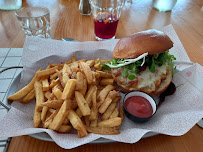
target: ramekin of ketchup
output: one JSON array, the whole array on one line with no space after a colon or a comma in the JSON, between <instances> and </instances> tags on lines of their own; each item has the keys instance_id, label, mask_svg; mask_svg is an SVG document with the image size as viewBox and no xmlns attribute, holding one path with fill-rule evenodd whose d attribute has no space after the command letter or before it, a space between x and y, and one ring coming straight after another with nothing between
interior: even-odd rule
<instances>
[{"instance_id":1,"label":"ramekin of ketchup","mask_svg":"<svg viewBox=\"0 0 203 152\"><path fill-rule=\"evenodd\" d=\"M142 92L134 91L135 92L131 92L127 94L126 94L123 100L124 109L126 116L130 119L135 122L145 122L147 121L155 114L156 110L156 104L152 97L151 97L147 94Z\"/></svg>"}]
</instances>

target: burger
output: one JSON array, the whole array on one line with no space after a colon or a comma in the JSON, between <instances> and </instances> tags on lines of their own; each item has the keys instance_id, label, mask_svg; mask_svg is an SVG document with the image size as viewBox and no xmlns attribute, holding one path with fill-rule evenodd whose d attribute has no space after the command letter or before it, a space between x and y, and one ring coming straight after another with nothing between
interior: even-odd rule
<instances>
[{"instance_id":1,"label":"burger","mask_svg":"<svg viewBox=\"0 0 203 152\"><path fill-rule=\"evenodd\" d=\"M105 66L111 69L112 76L119 87L123 90L127 92L132 91L141 91L146 93L152 96L158 95L165 91L171 82L172 80L172 76L173 60L175 60L175 57L169 53L169 49L173 47L173 43L167 35L160 31L153 29L144 31L133 34L120 39L116 45L114 49L112 57L113 59L109 62L105 63Z\"/></svg>"}]
</instances>

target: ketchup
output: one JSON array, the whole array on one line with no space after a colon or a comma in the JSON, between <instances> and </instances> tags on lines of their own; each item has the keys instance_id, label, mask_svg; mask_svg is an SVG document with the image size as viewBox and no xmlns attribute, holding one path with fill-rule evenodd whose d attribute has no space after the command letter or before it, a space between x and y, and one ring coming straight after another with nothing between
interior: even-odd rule
<instances>
[{"instance_id":1,"label":"ketchup","mask_svg":"<svg viewBox=\"0 0 203 152\"><path fill-rule=\"evenodd\" d=\"M133 97L129 97L125 102L125 106L130 113L138 117L142 118L146 118L152 116L153 110L151 105L149 101L143 97L139 96L131 96Z\"/></svg>"}]
</instances>

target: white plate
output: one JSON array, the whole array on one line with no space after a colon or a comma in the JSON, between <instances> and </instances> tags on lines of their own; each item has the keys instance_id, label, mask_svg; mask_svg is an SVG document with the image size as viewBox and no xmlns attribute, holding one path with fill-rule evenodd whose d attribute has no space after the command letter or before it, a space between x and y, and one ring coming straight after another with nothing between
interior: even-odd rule
<instances>
[{"instance_id":1,"label":"white plate","mask_svg":"<svg viewBox=\"0 0 203 152\"><path fill-rule=\"evenodd\" d=\"M9 89L7 94L7 98L16 92L17 87L20 81L21 73L14 79L14 80L11 85ZM46 133L45 132L43 133L30 134L31 137L42 140L47 141L53 141L51 137ZM194 63L188 62L177 61L174 63L179 64L185 65L180 68L178 66L175 72L174 70L174 73L181 71L187 67L192 65ZM93 144L110 143L117 142L112 140L101 138L100 138L96 140L89 143ZM149 132L145 134L142 138L145 138L153 136L158 134L159 133ZM7 105L10 107L11 103L8 101Z\"/></svg>"}]
</instances>

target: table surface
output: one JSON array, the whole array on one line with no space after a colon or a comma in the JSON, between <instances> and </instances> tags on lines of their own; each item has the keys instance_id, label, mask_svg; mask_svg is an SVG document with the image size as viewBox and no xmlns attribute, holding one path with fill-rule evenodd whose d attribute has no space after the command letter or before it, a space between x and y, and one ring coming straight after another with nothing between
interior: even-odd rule
<instances>
[{"instance_id":1,"label":"table surface","mask_svg":"<svg viewBox=\"0 0 203 152\"><path fill-rule=\"evenodd\" d=\"M168 24L172 24L188 55L192 62L197 62L203 66L203 0L179 0L174 8L171 12L160 12L152 8L152 1L148 0L126 0L118 26L116 36L117 39L136 32L153 28L160 29ZM52 38L60 40L64 37L68 37L76 39L80 41L95 41L94 35L93 20L91 16L81 16L78 10L79 0L54 0L50 1L46 0L27 0L23 2L23 6L40 6L49 7L51 18L51 26ZM69 151L149 151L202 151L203 135L203 129L196 125L185 135L179 137L175 137L163 135L159 135L143 139L134 144L117 143L101 144L88 144L75 148ZM22 48L25 39L25 35L18 23L13 11L0 11L0 48ZM9 146L8 151L22 152L33 151L66 151L52 142L41 141L27 136L13 137Z\"/></svg>"}]
</instances>

